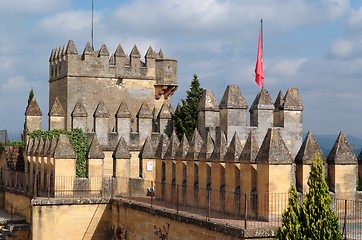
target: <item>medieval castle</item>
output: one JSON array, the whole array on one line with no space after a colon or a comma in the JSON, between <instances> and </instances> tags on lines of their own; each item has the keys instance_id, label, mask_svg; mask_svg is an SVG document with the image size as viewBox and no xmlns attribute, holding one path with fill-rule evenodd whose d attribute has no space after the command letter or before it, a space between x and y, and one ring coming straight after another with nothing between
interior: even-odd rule
<instances>
[{"instance_id":1,"label":"medieval castle","mask_svg":"<svg viewBox=\"0 0 362 240\"><path fill-rule=\"evenodd\" d=\"M207 227L209 223L159 213L130 206L128 202L117 197L125 196L150 197L167 202L178 202L186 206L229 214L240 213L258 217L264 221L282 213L275 206L275 202L284 208L288 199L277 199L275 194L287 194L291 183L302 193L306 193L311 162L317 154L327 163L326 168L331 192L337 198L356 199L356 181L362 177L362 169L343 132L340 133L330 153L326 159L310 131L302 140L302 123L303 103L297 88L289 88L285 95L280 91L274 102L266 89L262 88L249 108L238 86L227 86L222 99L218 102L212 91L204 90L198 106L198 126L191 139L178 139L172 127L173 109L169 101L177 86L177 60L164 57L162 50L155 52L150 46L142 62L140 52L135 45L128 56L120 44L112 55L105 45L95 52L88 43L80 55L71 39L65 47L52 50L49 61L49 129L59 129L70 130L81 127L91 141L87 156L87 178L76 178L76 154L66 136L62 134L59 139L26 138L26 148L20 152L24 160L24 167L20 169L6 169L10 155L3 153L1 160L4 171L2 178L3 189L1 195L3 206L7 212L24 217L31 230L18 231L20 237L16 238L16 233L11 239L75 239L163 239L155 226L164 226L168 224L167 232L169 239L182 239L182 233L190 235L189 239L247 239L238 231L231 231L227 226ZM30 132L41 129L42 113L34 97L25 111L25 131ZM253 194L259 196L255 200Z\"/></svg>"}]
</instances>

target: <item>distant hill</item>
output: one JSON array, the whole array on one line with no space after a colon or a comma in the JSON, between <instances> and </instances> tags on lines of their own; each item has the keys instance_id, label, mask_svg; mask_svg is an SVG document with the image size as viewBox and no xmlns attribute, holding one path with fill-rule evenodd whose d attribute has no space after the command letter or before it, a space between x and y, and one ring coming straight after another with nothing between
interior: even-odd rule
<instances>
[{"instance_id":1,"label":"distant hill","mask_svg":"<svg viewBox=\"0 0 362 240\"><path fill-rule=\"evenodd\" d=\"M338 136L339 135L314 135L324 154L327 157L331 150ZM348 135L346 136L353 150L357 157L359 155L362 149L362 138L360 138L350 135ZM303 141L304 139L307 133L303 133Z\"/></svg>"}]
</instances>

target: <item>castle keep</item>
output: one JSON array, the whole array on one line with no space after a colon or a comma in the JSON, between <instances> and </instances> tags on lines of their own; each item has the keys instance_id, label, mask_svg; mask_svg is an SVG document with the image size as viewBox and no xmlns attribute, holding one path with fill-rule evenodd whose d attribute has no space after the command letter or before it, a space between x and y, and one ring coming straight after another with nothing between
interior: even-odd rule
<instances>
[{"instance_id":1,"label":"castle keep","mask_svg":"<svg viewBox=\"0 0 362 240\"><path fill-rule=\"evenodd\" d=\"M116 129L121 123L114 120L117 113L121 119L128 110L132 120L136 119L137 114L142 103L146 101L148 107L151 111L155 108L158 112L165 102L169 105L169 97L177 89L177 61L173 59L168 59L163 56L162 49L157 53L149 46L143 63L139 50L135 44L128 57L120 44L114 53L110 54L105 44L97 51L93 51L89 43L85 47L82 54L78 53L73 41L69 41L66 47L52 50L49 62L49 109L53 108L54 104L59 105L64 109L65 124L62 128L69 130L76 127L80 127L87 132L95 130L97 126L94 121L93 117L102 118L110 117L109 122L109 130ZM50 128L61 127L50 120ZM136 128L136 121L132 127ZM107 128L102 130L110 132ZM55 102L58 97L59 103Z\"/></svg>"},{"instance_id":2,"label":"castle keep","mask_svg":"<svg viewBox=\"0 0 362 240\"><path fill-rule=\"evenodd\" d=\"M173 109L170 103L170 98L177 87L177 60L165 58L162 50L156 52L149 46L143 62L136 46L126 55L120 44L112 55L105 45L95 52L88 43L80 55L72 40L66 46L52 51L49 62L49 130L82 128L91 142L87 154L87 178L76 178L76 154L67 137L63 134L57 139L27 138L23 168L7 166L4 184L4 209L24 217L31 226L33 239L43 239L47 236L70 232L67 239L102 239L119 236L123 239L151 238L159 233L152 226L169 224L167 219L171 219L170 236L177 238L178 227L185 231L204 232L194 239L208 238L247 239L240 231L220 225L209 226L208 222L180 216L155 211L144 206L132 207L130 203L121 199L128 196L154 200L226 214L257 218L265 222L275 218L280 219L282 209L287 205L287 193L291 184L295 184L300 193L306 193L311 162L317 153L328 164L326 169L332 194L338 198L355 199L357 178L362 175L362 170L343 132L340 133L333 148L326 159L311 132L302 140L302 126L303 102L297 88L289 88L284 95L280 90L274 101L266 89L260 89L250 107L237 85L227 86L221 100L217 100L212 91L204 90L198 106L198 126L190 139L178 139L172 124ZM28 132L41 129L42 113L34 97L26 109L25 127ZM56 215L63 221L53 220ZM20 205L14 208L14 202Z\"/></svg>"}]
</instances>

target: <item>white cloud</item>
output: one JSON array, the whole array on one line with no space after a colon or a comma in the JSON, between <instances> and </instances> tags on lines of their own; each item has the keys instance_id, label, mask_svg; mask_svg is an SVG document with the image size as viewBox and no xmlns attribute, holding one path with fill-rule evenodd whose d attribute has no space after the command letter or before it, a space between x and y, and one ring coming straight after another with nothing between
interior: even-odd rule
<instances>
[{"instance_id":1,"label":"white cloud","mask_svg":"<svg viewBox=\"0 0 362 240\"><path fill-rule=\"evenodd\" d=\"M331 45L330 50L332 54L333 55L337 57L343 57L341 58L348 57L353 53L354 46L354 42L352 40L344 39L339 39L331 43Z\"/></svg>"},{"instance_id":2,"label":"white cloud","mask_svg":"<svg viewBox=\"0 0 362 240\"><path fill-rule=\"evenodd\" d=\"M8 79L5 83L1 85L1 90L2 92L7 94L12 93L16 93L17 91L21 91L28 88L28 84L30 84L25 81L25 77L23 76L15 76L13 77Z\"/></svg>"},{"instance_id":3,"label":"white cloud","mask_svg":"<svg viewBox=\"0 0 362 240\"><path fill-rule=\"evenodd\" d=\"M251 29L257 29L258 19L263 18L268 26L273 26L270 30L271 32L289 29L296 26L300 26L322 22L337 18L348 10L350 2L342 0L306 1L297 0L277 1L272 1L268 0L258 1L249 0L239 1L223 0L225 1L209 0L187 0L182 2L175 0L146 1L138 0L121 6L110 15L114 22L123 23L127 26L144 31L158 32L167 30L167 33L178 31L199 34L211 33L215 34L234 30L236 32L247 32Z\"/></svg>"},{"instance_id":4,"label":"white cloud","mask_svg":"<svg viewBox=\"0 0 362 240\"><path fill-rule=\"evenodd\" d=\"M13 65L13 60L9 57L4 56L0 56L0 70L5 71L7 71L13 68L14 64Z\"/></svg>"},{"instance_id":5,"label":"white cloud","mask_svg":"<svg viewBox=\"0 0 362 240\"><path fill-rule=\"evenodd\" d=\"M362 15L362 7L357 9L352 9L351 12L350 16L348 20L348 26L353 29L361 29Z\"/></svg>"},{"instance_id":6,"label":"white cloud","mask_svg":"<svg viewBox=\"0 0 362 240\"><path fill-rule=\"evenodd\" d=\"M81 34L85 34L87 32L90 36L91 26L91 13L81 10L77 11L68 11L60 12L54 15L45 18L38 24L41 31L45 32L54 36L60 36L65 34L68 35L75 35L77 36Z\"/></svg>"},{"instance_id":7,"label":"white cloud","mask_svg":"<svg viewBox=\"0 0 362 240\"><path fill-rule=\"evenodd\" d=\"M183 98L194 73L198 74L203 87L213 90L218 98L222 96L227 84L238 84L250 105L259 89L254 82L254 70L260 17L264 19L265 36L271 45L279 47L267 53L266 78L266 87L274 99L280 89L284 91L289 87L294 86L299 88L305 104L305 127L316 126L319 131L339 132L336 125L330 126L322 122L329 122L329 116L336 118L336 123L341 121L341 115L353 114L359 107L359 91L362 87L362 60L359 56L362 52L362 43L354 33L362 21L362 9L350 10L349 0L245 0L241 1L229 0L134 0L132 1L120 1L118 8L108 7L107 1L97 2L95 16L95 48L99 49L103 42L112 54L119 42L128 54L136 43L143 56L150 44L156 50L163 49L167 57L178 59L178 69L179 89L175 94L172 101L177 103L179 98ZM90 40L91 17L88 4L82 9L79 0L0 0L0 30L5 33L0 42L0 95L2 103L7 102L0 110L0 122L7 128L17 129L22 126L24 107L17 107L20 103L24 105L30 86L33 86L44 114L46 114L48 89L48 59L51 49L66 44L68 39L74 39L79 53L83 51L86 42ZM326 39L321 46L310 49L302 49L309 46L305 38ZM1 118L2 112L17 111L18 120ZM304 29L312 30L315 36L303 36ZM331 114L334 108L338 108L338 113L343 110L343 114ZM72 5L78 5L76 9L68 9ZM299 36L294 36L290 33L300 32ZM354 125L346 122L351 130ZM284 49L296 49L299 51L289 51ZM327 26L329 30L324 31L323 26Z\"/></svg>"},{"instance_id":8,"label":"white cloud","mask_svg":"<svg viewBox=\"0 0 362 240\"><path fill-rule=\"evenodd\" d=\"M271 64L266 67L268 67L267 69L268 73L272 76L287 77L294 77L298 74L300 69L302 65L308 61L307 58L302 58L300 59L289 59L275 60L271 60Z\"/></svg>"},{"instance_id":9,"label":"white cloud","mask_svg":"<svg viewBox=\"0 0 362 240\"><path fill-rule=\"evenodd\" d=\"M0 0L0 13L8 15L9 14L31 14L42 13L62 9L68 6L70 2L70 0L14 0L8 1L10 0Z\"/></svg>"}]
</instances>

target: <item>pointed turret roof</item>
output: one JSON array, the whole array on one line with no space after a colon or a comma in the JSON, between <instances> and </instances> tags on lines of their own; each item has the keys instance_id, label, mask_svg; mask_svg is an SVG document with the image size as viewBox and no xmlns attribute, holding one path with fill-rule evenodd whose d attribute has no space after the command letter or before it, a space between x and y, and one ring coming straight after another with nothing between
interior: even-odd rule
<instances>
[{"instance_id":1,"label":"pointed turret roof","mask_svg":"<svg viewBox=\"0 0 362 240\"><path fill-rule=\"evenodd\" d=\"M55 57L55 55L56 49L52 49L49 59L49 62L54 61Z\"/></svg>"},{"instance_id":2,"label":"pointed turret roof","mask_svg":"<svg viewBox=\"0 0 362 240\"><path fill-rule=\"evenodd\" d=\"M175 159L176 152L180 143L175 131L174 130L170 138L170 142L167 150L164 156L165 159Z\"/></svg>"},{"instance_id":3,"label":"pointed turret roof","mask_svg":"<svg viewBox=\"0 0 362 240\"><path fill-rule=\"evenodd\" d=\"M104 100L100 100L100 102L98 104L93 116L95 117L104 118L108 118L110 116L108 111L103 101Z\"/></svg>"},{"instance_id":4,"label":"pointed turret roof","mask_svg":"<svg viewBox=\"0 0 362 240\"><path fill-rule=\"evenodd\" d=\"M170 141L166 134L162 133L160 136L158 146L157 146L155 154L156 158L158 158L163 159L169 145Z\"/></svg>"},{"instance_id":5,"label":"pointed turret roof","mask_svg":"<svg viewBox=\"0 0 362 240\"><path fill-rule=\"evenodd\" d=\"M298 164L311 164L314 159L316 155L319 155L323 162L325 162L325 157L321 149L313 135L311 131L308 131L308 132L297 155L295 159L295 163Z\"/></svg>"},{"instance_id":6,"label":"pointed turret roof","mask_svg":"<svg viewBox=\"0 0 362 240\"><path fill-rule=\"evenodd\" d=\"M39 143L35 151L35 155L40 157L41 155L41 153L43 149L45 142L46 141L42 138L40 138L39 141Z\"/></svg>"},{"instance_id":7,"label":"pointed turret roof","mask_svg":"<svg viewBox=\"0 0 362 240\"><path fill-rule=\"evenodd\" d=\"M91 45L88 41L84 49L83 54L84 55L89 55L93 54L93 50Z\"/></svg>"},{"instance_id":8,"label":"pointed turret roof","mask_svg":"<svg viewBox=\"0 0 362 240\"><path fill-rule=\"evenodd\" d=\"M284 101L282 107L282 109L287 110L302 111L303 109L303 103L300 95L297 88L289 88L284 97Z\"/></svg>"},{"instance_id":9,"label":"pointed turret roof","mask_svg":"<svg viewBox=\"0 0 362 240\"><path fill-rule=\"evenodd\" d=\"M179 145L176 151L175 159L185 159L190 146L186 136L184 132Z\"/></svg>"},{"instance_id":10,"label":"pointed turret roof","mask_svg":"<svg viewBox=\"0 0 362 240\"><path fill-rule=\"evenodd\" d=\"M275 165L280 165L289 164L293 163L293 159L280 134L280 133L279 129L275 128L270 128L267 132L256 158L256 163L267 163Z\"/></svg>"},{"instance_id":11,"label":"pointed turret roof","mask_svg":"<svg viewBox=\"0 0 362 240\"><path fill-rule=\"evenodd\" d=\"M248 135L248 137L242 150L239 158L240 162L249 163L255 163L259 148L258 144L256 140L255 135L253 131L250 131Z\"/></svg>"},{"instance_id":12,"label":"pointed turret roof","mask_svg":"<svg viewBox=\"0 0 362 240\"><path fill-rule=\"evenodd\" d=\"M119 57L125 57L126 55L120 43L117 47L116 52L115 50L114 56Z\"/></svg>"},{"instance_id":13,"label":"pointed turret roof","mask_svg":"<svg viewBox=\"0 0 362 240\"><path fill-rule=\"evenodd\" d=\"M58 141L57 145L54 151L54 158L59 159L76 159L76 154L72 146L69 141L67 136L65 134L61 134Z\"/></svg>"},{"instance_id":14,"label":"pointed turret roof","mask_svg":"<svg viewBox=\"0 0 362 240\"><path fill-rule=\"evenodd\" d=\"M361 164L362 164L362 149L361 151L357 159L358 159L358 163Z\"/></svg>"},{"instance_id":15,"label":"pointed turret roof","mask_svg":"<svg viewBox=\"0 0 362 240\"><path fill-rule=\"evenodd\" d=\"M155 157L155 150L152 143L151 139L148 137L147 137L144 144L143 145L139 155L141 159L154 159Z\"/></svg>"},{"instance_id":16,"label":"pointed turret roof","mask_svg":"<svg viewBox=\"0 0 362 240\"><path fill-rule=\"evenodd\" d=\"M27 145L26 149L26 153L27 155L31 155L31 153L34 142L35 139L30 138Z\"/></svg>"},{"instance_id":17,"label":"pointed turret roof","mask_svg":"<svg viewBox=\"0 0 362 240\"><path fill-rule=\"evenodd\" d=\"M50 142L50 145L47 153L48 157L54 157L55 148L56 148L58 141L58 139L57 138L53 137Z\"/></svg>"},{"instance_id":18,"label":"pointed turret roof","mask_svg":"<svg viewBox=\"0 0 362 240\"><path fill-rule=\"evenodd\" d=\"M46 137L45 142L41 151L40 155L43 156L47 156L49 149L51 141L51 140L47 138Z\"/></svg>"},{"instance_id":19,"label":"pointed turret roof","mask_svg":"<svg viewBox=\"0 0 362 240\"><path fill-rule=\"evenodd\" d=\"M226 109L247 109L248 107L247 102L246 102L244 97L240 91L239 87L236 85L228 85L225 91L219 106L220 109L228 108Z\"/></svg>"},{"instance_id":20,"label":"pointed turret roof","mask_svg":"<svg viewBox=\"0 0 362 240\"><path fill-rule=\"evenodd\" d=\"M120 138L114 151L112 155L113 158L116 159L130 159L130 151L128 146L126 142L123 137L120 137Z\"/></svg>"},{"instance_id":21,"label":"pointed turret roof","mask_svg":"<svg viewBox=\"0 0 362 240\"><path fill-rule=\"evenodd\" d=\"M59 60L61 56L62 52L62 49L59 47L56 52L56 58Z\"/></svg>"},{"instance_id":22,"label":"pointed turret roof","mask_svg":"<svg viewBox=\"0 0 362 240\"><path fill-rule=\"evenodd\" d=\"M55 99L55 100L53 104L49 113L49 116L56 116L63 117L65 116L65 112L62 106L58 97L58 95Z\"/></svg>"},{"instance_id":23,"label":"pointed turret roof","mask_svg":"<svg viewBox=\"0 0 362 240\"><path fill-rule=\"evenodd\" d=\"M36 156L36 151L40 143L40 139L42 138L39 137L35 137L32 147L30 151L30 155L35 156Z\"/></svg>"},{"instance_id":24,"label":"pointed turret roof","mask_svg":"<svg viewBox=\"0 0 362 240\"><path fill-rule=\"evenodd\" d=\"M110 54L108 50L106 45L104 44L103 43L99 51L98 56L109 56Z\"/></svg>"},{"instance_id":25,"label":"pointed turret roof","mask_svg":"<svg viewBox=\"0 0 362 240\"><path fill-rule=\"evenodd\" d=\"M201 148L199 155L199 159L202 160L206 161L209 160L211 155L214 150L214 141L211 136L211 132L208 132L206 137Z\"/></svg>"},{"instance_id":26,"label":"pointed turret roof","mask_svg":"<svg viewBox=\"0 0 362 240\"><path fill-rule=\"evenodd\" d=\"M66 47L65 54L78 54L78 52L74 43L73 40L69 40Z\"/></svg>"},{"instance_id":27,"label":"pointed turret roof","mask_svg":"<svg viewBox=\"0 0 362 240\"><path fill-rule=\"evenodd\" d=\"M131 51L130 56L131 57L141 57L140 53L136 45L134 45Z\"/></svg>"},{"instance_id":28,"label":"pointed turret roof","mask_svg":"<svg viewBox=\"0 0 362 240\"><path fill-rule=\"evenodd\" d=\"M87 157L89 159L104 159L105 156L103 151L100 145L96 136L95 134L91 142L88 150Z\"/></svg>"},{"instance_id":29,"label":"pointed turret roof","mask_svg":"<svg viewBox=\"0 0 362 240\"><path fill-rule=\"evenodd\" d=\"M150 59L151 58L155 58L155 53L150 45L146 53L145 57Z\"/></svg>"},{"instance_id":30,"label":"pointed turret roof","mask_svg":"<svg viewBox=\"0 0 362 240\"><path fill-rule=\"evenodd\" d=\"M66 46L63 46L61 50L60 56L63 57L65 56L66 48Z\"/></svg>"},{"instance_id":31,"label":"pointed turret roof","mask_svg":"<svg viewBox=\"0 0 362 240\"><path fill-rule=\"evenodd\" d=\"M194 160L198 159L199 155L201 149L203 144L203 140L198 130L196 129L195 129L191 138L190 145L186 158L189 160Z\"/></svg>"},{"instance_id":32,"label":"pointed turret roof","mask_svg":"<svg viewBox=\"0 0 362 240\"><path fill-rule=\"evenodd\" d=\"M167 103L165 102L164 102L158 114L157 119L171 119L172 117L172 113L171 115L170 109Z\"/></svg>"},{"instance_id":33,"label":"pointed turret roof","mask_svg":"<svg viewBox=\"0 0 362 240\"><path fill-rule=\"evenodd\" d=\"M327 163L329 164L348 165L352 165L357 164L357 158L354 153L343 131L340 131L340 132L334 145L327 158Z\"/></svg>"},{"instance_id":34,"label":"pointed turret roof","mask_svg":"<svg viewBox=\"0 0 362 240\"><path fill-rule=\"evenodd\" d=\"M139 112L137 113L137 117L140 118L151 118L152 120L152 116L153 117L151 112L146 102L144 101L141 106Z\"/></svg>"},{"instance_id":35,"label":"pointed turret roof","mask_svg":"<svg viewBox=\"0 0 362 240\"><path fill-rule=\"evenodd\" d=\"M223 161L224 159L224 155L226 154L227 148L227 141L225 135L226 134L222 131L221 131L216 138L214 149L210 157L211 160L216 161Z\"/></svg>"},{"instance_id":36,"label":"pointed turret roof","mask_svg":"<svg viewBox=\"0 0 362 240\"><path fill-rule=\"evenodd\" d=\"M243 146L237 133L235 132L233 137L228 148L226 153L224 157L224 161L227 162L239 162L240 155L243 148Z\"/></svg>"},{"instance_id":37,"label":"pointed turret roof","mask_svg":"<svg viewBox=\"0 0 362 240\"><path fill-rule=\"evenodd\" d=\"M79 99L75 106L72 112L71 116L74 117L87 117L88 115L87 111L86 111L84 106L83 104Z\"/></svg>"},{"instance_id":38,"label":"pointed turret roof","mask_svg":"<svg viewBox=\"0 0 362 240\"><path fill-rule=\"evenodd\" d=\"M58 48L54 49L53 61L54 59L55 61L58 57L59 53L59 48Z\"/></svg>"},{"instance_id":39,"label":"pointed turret roof","mask_svg":"<svg viewBox=\"0 0 362 240\"><path fill-rule=\"evenodd\" d=\"M123 101L122 101L116 113L116 118L131 118L131 114L126 103Z\"/></svg>"},{"instance_id":40,"label":"pointed turret roof","mask_svg":"<svg viewBox=\"0 0 362 240\"><path fill-rule=\"evenodd\" d=\"M26 109L25 115L28 116L42 116L42 113L36 100L34 96L33 96L29 104Z\"/></svg>"},{"instance_id":41,"label":"pointed turret roof","mask_svg":"<svg viewBox=\"0 0 362 240\"><path fill-rule=\"evenodd\" d=\"M263 88L258 92L258 93L251 107L250 108L250 112L252 112L254 110L272 110L274 109L274 105L272 101L272 99L269 93Z\"/></svg>"},{"instance_id":42,"label":"pointed turret roof","mask_svg":"<svg viewBox=\"0 0 362 240\"><path fill-rule=\"evenodd\" d=\"M164 54L162 49L160 49L158 54L159 58L164 58Z\"/></svg>"},{"instance_id":43,"label":"pointed turret roof","mask_svg":"<svg viewBox=\"0 0 362 240\"><path fill-rule=\"evenodd\" d=\"M204 110L211 111L219 111L218 104L218 103L215 96L213 92L209 90L204 90L200 99L198 106L197 111L206 111Z\"/></svg>"},{"instance_id":44,"label":"pointed turret roof","mask_svg":"<svg viewBox=\"0 0 362 240\"><path fill-rule=\"evenodd\" d=\"M275 110L280 110L284 103L284 95L282 91L280 90L274 103L274 106Z\"/></svg>"}]
</instances>

